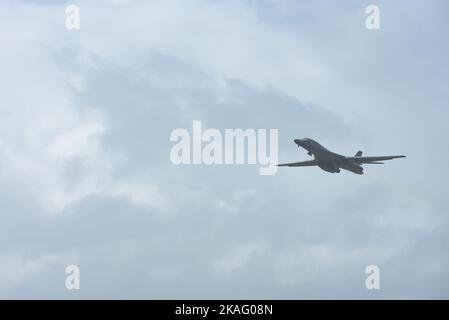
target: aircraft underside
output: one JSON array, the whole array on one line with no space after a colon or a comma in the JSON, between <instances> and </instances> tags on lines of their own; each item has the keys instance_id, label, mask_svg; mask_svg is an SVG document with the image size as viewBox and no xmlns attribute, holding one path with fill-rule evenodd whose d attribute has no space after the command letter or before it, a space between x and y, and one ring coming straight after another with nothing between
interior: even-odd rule
<instances>
[{"instance_id":1,"label":"aircraft underside","mask_svg":"<svg viewBox=\"0 0 449 320\"><path fill-rule=\"evenodd\" d=\"M341 163L339 164L322 162L317 165L322 169L322 170L333 173L340 173L341 169L342 169L361 175L363 174L363 168L361 165L351 162Z\"/></svg>"}]
</instances>

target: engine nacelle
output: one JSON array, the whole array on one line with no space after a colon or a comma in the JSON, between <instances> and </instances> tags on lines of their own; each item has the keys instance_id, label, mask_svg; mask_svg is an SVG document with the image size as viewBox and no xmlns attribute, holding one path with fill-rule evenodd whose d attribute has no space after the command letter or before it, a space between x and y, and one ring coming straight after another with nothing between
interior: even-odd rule
<instances>
[{"instance_id":1,"label":"engine nacelle","mask_svg":"<svg viewBox=\"0 0 449 320\"><path fill-rule=\"evenodd\" d=\"M348 162L342 166L342 168L352 172L356 174L363 175L363 168L361 165L354 162Z\"/></svg>"},{"instance_id":2,"label":"engine nacelle","mask_svg":"<svg viewBox=\"0 0 449 320\"><path fill-rule=\"evenodd\" d=\"M319 163L319 167L323 170L331 173L340 173L340 169L339 168L332 165L320 164Z\"/></svg>"}]
</instances>

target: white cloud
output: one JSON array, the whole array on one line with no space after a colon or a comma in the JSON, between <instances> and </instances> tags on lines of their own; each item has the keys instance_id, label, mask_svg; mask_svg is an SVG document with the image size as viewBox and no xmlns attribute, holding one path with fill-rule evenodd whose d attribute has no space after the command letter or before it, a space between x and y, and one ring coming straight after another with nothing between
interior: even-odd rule
<instances>
[{"instance_id":1,"label":"white cloud","mask_svg":"<svg viewBox=\"0 0 449 320\"><path fill-rule=\"evenodd\" d=\"M2 98L0 105L0 171L2 204L0 234L10 247L0 250L0 274L6 274L0 284L4 295L26 296L30 286L34 297L56 296L59 286L43 291L34 280L45 278L50 270L65 260L58 253L76 251L91 282L81 293L90 298L107 286L112 297L119 294L111 279L126 277L130 283L119 286L122 295L154 295L194 297L221 297L238 287L253 297L267 297L266 290L275 297L325 296L330 284L346 297L364 296L357 289L366 264L380 263L392 290L381 293L387 296L447 296L445 264L449 256L440 243L445 243L448 205L444 190L446 149L442 148L446 133L444 101L449 97L439 84L447 83L447 66L439 63L448 46L439 42L442 33L422 24L421 4L404 13L399 4L384 4L382 33L366 34L363 12L356 4L339 7L298 2L194 1L81 1L81 31L67 31L64 26L64 11L61 4L0 3L0 53ZM291 144L292 137L312 135L334 150L352 154L362 145L365 153L403 152L410 156L402 162L367 168L364 177L348 174L330 175L313 168L279 171L276 176L261 179L253 167L175 167L169 161L169 131L199 118L210 127L276 127L280 129L280 160L307 157ZM408 276L415 277L425 270L429 284L423 292L401 290L406 284L397 271L410 266ZM445 30L446 20L440 18L437 1L424 11ZM408 33L411 27L419 29L426 43L416 52L415 32ZM425 262L414 261L419 254L427 256ZM31 249L32 257L22 254Z\"/></svg>"},{"instance_id":2,"label":"white cloud","mask_svg":"<svg viewBox=\"0 0 449 320\"><path fill-rule=\"evenodd\" d=\"M232 273L246 266L250 263L252 258L256 257L259 255L264 255L268 249L266 245L254 243L250 244L237 245L230 253L226 254L214 262L214 267L217 272L226 274L228 273Z\"/></svg>"},{"instance_id":3,"label":"white cloud","mask_svg":"<svg viewBox=\"0 0 449 320\"><path fill-rule=\"evenodd\" d=\"M27 281L31 281L35 277L39 277L46 274L50 271L54 271L55 268L59 268L62 274L65 267L64 263L68 261L76 261L76 256L71 255L61 256L53 254L46 254L36 257L30 257L22 256L15 254L17 255L4 255L0 256L0 292L5 293L19 285L24 285Z\"/></svg>"}]
</instances>

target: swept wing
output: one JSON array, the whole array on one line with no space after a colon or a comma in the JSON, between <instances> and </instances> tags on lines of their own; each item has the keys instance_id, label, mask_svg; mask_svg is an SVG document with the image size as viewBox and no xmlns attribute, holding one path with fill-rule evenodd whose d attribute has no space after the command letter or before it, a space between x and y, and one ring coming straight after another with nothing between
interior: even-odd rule
<instances>
[{"instance_id":1,"label":"swept wing","mask_svg":"<svg viewBox=\"0 0 449 320\"><path fill-rule=\"evenodd\" d=\"M294 162L292 163L278 164L278 166L298 167L307 166L314 166L318 165L318 161L316 160L308 160L310 161Z\"/></svg>"}]
</instances>

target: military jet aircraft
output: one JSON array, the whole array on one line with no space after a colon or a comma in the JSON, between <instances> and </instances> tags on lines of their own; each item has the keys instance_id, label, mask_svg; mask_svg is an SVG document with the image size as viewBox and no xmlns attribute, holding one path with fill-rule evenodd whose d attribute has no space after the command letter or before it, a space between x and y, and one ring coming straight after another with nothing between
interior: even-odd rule
<instances>
[{"instance_id":1,"label":"military jet aircraft","mask_svg":"<svg viewBox=\"0 0 449 320\"><path fill-rule=\"evenodd\" d=\"M347 157L330 151L314 140L309 138L304 138L302 139L295 139L294 141L297 146L305 149L308 151L308 155L314 156L314 160L281 164L277 166L299 167L308 166L319 166L322 170L333 173L339 173L341 168L360 175L364 174L362 164L383 164L382 160L388 160L405 157L404 155L386 156L380 156L362 157L362 151L358 151L353 157Z\"/></svg>"}]
</instances>

